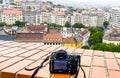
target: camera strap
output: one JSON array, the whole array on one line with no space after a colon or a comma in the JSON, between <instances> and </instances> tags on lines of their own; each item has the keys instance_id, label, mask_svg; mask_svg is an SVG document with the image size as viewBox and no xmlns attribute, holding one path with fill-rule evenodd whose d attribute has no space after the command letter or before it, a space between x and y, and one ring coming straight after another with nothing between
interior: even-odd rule
<instances>
[{"instance_id":1,"label":"camera strap","mask_svg":"<svg viewBox=\"0 0 120 78\"><path fill-rule=\"evenodd\" d=\"M79 64L79 69L81 68L82 71L84 75L84 78L86 78L86 76L85 72L80 63L80 59L79 59L80 57L81 56L77 56L79 60L79 62L78 66ZM80 70L78 70L78 71L79 71Z\"/></svg>"},{"instance_id":2,"label":"camera strap","mask_svg":"<svg viewBox=\"0 0 120 78\"><path fill-rule=\"evenodd\" d=\"M47 56L42 62L40 65L31 69L27 69L26 67L25 70L27 70L27 71L32 71L32 70L35 70L34 73L32 74L31 78L34 78L34 77L37 73L43 67L43 64L47 61L48 61L50 56ZM80 64L79 62L79 67L80 67L84 75L84 78L86 78L86 75L84 70ZM36 70L35 69L36 69Z\"/></svg>"},{"instance_id":3,"label":"camera strap","mask_svg":"<svg viewBox=\"0 0 120 78\"><path fill-rule=\"evenodd\" d=\"M84 75L84 78L86 78L86 75L84 70L80 64L80 67Z\"/></svg>"},{"instance_id":4,"label":"camera strap","mask_svg":"<svg viewBox=\"0 0 120 78\"><path fill-rule=\"evenodd\" d=\"M44 63L49 60L49 58L50 56L47 56L40 65L34 68L30 69L25 68L25 70L27 70L27 71L32 71L32 70L35 70L34 73L32 74L31 78L34 78L35 75L36 75L40 68L42 68ZM36 69L36 70L35 69Z\"/></svg>"}]
</instances>

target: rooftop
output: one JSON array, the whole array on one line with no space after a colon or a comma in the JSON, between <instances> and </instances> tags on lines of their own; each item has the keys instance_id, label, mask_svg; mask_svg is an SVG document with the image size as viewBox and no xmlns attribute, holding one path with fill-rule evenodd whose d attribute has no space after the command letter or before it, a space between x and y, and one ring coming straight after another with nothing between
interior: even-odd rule
<instances>
[{"instance_id":1,"label":"rooftop","mask_svg":"<svg viewBox=\"0 0 120 78\"><path fill-rule=\"evenodd\" d=\"M39 65L44 58L54 51L56 51L60 49L66 50L69 53L76 53L80 55L81 55L81 65L83 68L86 74L86 78L120 78L120 53L105 52L99 51L90 50L86 49L74 48L66 48L59 46L52 46L44 45L40 43L28 43L22 42L4 41L0 40L0 76L2 78L30 78L30 77L34 71L28 71L24 70L25 67L30 68L32 68ZM47 63L46 66L40 70L36 76L44 78L49 78L51 74L49 74L49 67ZM64 74L64 76L60 76L60 74L56 74L55 73L54 78L70 78L71 75ZM82 71L80 70L78 73L78 78L84 78L84 75Z\"/></svg>"},{"instance_id":2,"label":"rooftop","mask_svg":"<svg viewBox=\"0 0 120 78\"><path fill-rule=\"evenodd\" d=\"M51 33L46 33L48 34L45 34L44 38L44 42L61 42L61 34L59 33L53 33L55 34Z\"/></svg>"},{"instance_id":3,"label":"rooftop","mask_svg":"<svg viewBox=\"0 0 120 78\"><path fill-rule=\"evenodd\" d=\"M63 43L76 43L76 39L71 37L69 38L65 38L63 39Z\"/></svg>"},{"instance_id":4,"label":"rooftop","mask_svg":"<svg viewBox=\"0 0 120 78\"><path fill-rule=\"evenodd\" d=\"M65 14L65 12L57 12L57 15L60 16L64 16Z\"/></svg>"},{"instance_id":5,"label":"rooftop","mask_svg":"<svg viewBox=\"0 0 120 78\"><path fill-rule=\"evenodd\" d=\"M114 41L119 41L120 39L120 33L113 29L109 29L111 30L107 30L104 35L103 39L105 40Z\"/></svg>"},{"instance_id":6,"label":"rooftop","mask_svg":"<svg viewBox=\"0 0 120 78\"><path fill-rule=\"evenodd\" d=\"M22 11L21 10L13 9L4 9L3 12L3 14L22 14Z\"/></svg>"},{"instance_id":7,"label":"rooftop","mask_svg":"<svg viewBox=\"0 0 120 78\"><path fill-rule=\"evenodd\" d=\"M45 34L41 33L17 33L15 37L15 40L22 41L35 41L33 42L38 41L43 41L43 35Z\"/></svg>"},{"instance_id":8,"label":"rooftop","mask_svg":"<svg viewBox=\"0 0 120 78\"><path fill-rule=\"evenodd\" d=\"M46 25L34 25L30 24L32 25L27 25L27 29L29 30L37 33L44 32L47 27Z\"/></svg>"},{"instance_id":9,"label":"rooftop","mask_svg":"<svg viewBox=\"0 0 120 78\"><path fill-rule=\"evenodd\" d=\"M48 33L60 33L60 29L56 28L48 28Z\"/></svg>"}]
</instances>

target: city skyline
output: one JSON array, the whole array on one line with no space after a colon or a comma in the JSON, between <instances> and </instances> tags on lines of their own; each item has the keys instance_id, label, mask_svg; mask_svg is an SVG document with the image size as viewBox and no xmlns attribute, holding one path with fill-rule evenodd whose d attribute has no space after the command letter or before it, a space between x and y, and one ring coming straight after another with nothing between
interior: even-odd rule
<instances>
[{"instance_id":1,"label":"city skyline","mask_svg":"<svg viewBox=\"0 0 120 78\"><path fill-rule=\"evenodd\" d=\"M45 1L51 1L56 4L61 4L73 6L79 7L82 6L86 7L89 6L93 7L92 6L96 7L99 6L104 6L111 7L116 6L116 7L120 6L120 0L64 0L64 2L60 0L42 0ZM104 3L104 4L103 5L103 3Z\"/></svg>"}]
</instances>

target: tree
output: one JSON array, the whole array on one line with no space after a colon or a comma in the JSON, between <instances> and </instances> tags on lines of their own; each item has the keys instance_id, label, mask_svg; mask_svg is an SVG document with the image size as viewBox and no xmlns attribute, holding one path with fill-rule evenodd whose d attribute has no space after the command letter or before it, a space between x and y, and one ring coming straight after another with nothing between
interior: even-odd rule
<instances>
[{"instance_id":1,"label":"tree","mask_svg":"<svg viewBox=\"0 0 120 78\"><path fill-rule=\"evenodd\" d=\"M33 8L30 6L28 6L27 9L31 10Z\"/></svg>"},{"instance_id":2,"label":"tree","mask_svg":"<svg viewBox=\"0 0 120 78\"><path fill-rule=\"evenodd\" d=\"M109 22L108 21L104 21L103 24L104 27L107 28L109 24Z\"/></svg>"},{"instance_id":3,"label":"tree","mask_svg":"<svg viewBox=\"0 0 120 78\"><path fill-rule=\"evenodd\" d=\"M15 25L14 23L13 26L24 27L26 23L27 22L15 21Z\"/></svg>"},{"instance_id":4,"label":"tree","mask_svg":"<svg viewBox=\"0 0 120 78\"><path fill-rule=\"evenodd\" d=\"M90 47L86 45L81 48L85 49L90 49Z\"/></svg>"},{"instance_id":5,"label":"tree","mask_svg":"<svg viewBox=\"0 0 120 78\"><path fill-rule=\"evenodd\" d=\"M85 28L85 26L81 23L76 23L72 26L75 28Z\"/></svg>"},{"instance_id":6,"label":"tree","mask_svg":"<svg viewBox=\"0 0 120 78\"><path fill-rule=\"evenodd\" d=\"M71 25L68 21L65 23L65 27L71 27Z\"/></svg>"},{"instance_id":7,"label":"tree","mask_svg":"<svg viewBox=\"0 0 120 78\"><path fill-rule=\"evenodd\" d=\"M0 22L0 27L6 26L6 23L4 22Z\"/></svg>"},{"instance_id":8,"label":"tree","mask_svg":"<svg viewBox=\"0 0 120 78\"><path fill-rule=\"evenodd\" d=\"M98 31L103 32L103 28L99 27L88 27L88 29L91 33L91 35L97 32Z\"/></svg>"},{"instance_id":9,"label":"tree","mask_svg":"<svg viewBox=\"0 0 120 78\"><path fill-rule=\"evenodd\" d=\"M103 32L97 31L97 32L93 34L90 36L88 41L90 45L94 45L98 43L102 43Z\"/></svg>"},{"instance_id":10,"label":"tree","mask_svg":"<svg viewBox=\"0 0 120 78\"><path fill-rule=\"evenodd\" d=\"M120 45L109 44L105 43L98 43L95 45L91 47L93 48L91 49L96 50L108 51L113 52L120 52L120 47L119 49Z\"/></svg>"},{"instance_id":11,"label":"tree","mask_svg":"<svg viewBox=\"0 0 120 78\"><path fill-rule=\"evenodd\" d=\"M49 23L45 22L44 24L47 24L49 28L50 27L58 27L59 28L63 26L53 23Z\"/></svg>"},{"instance_id":12,"label":"tree","mask_svg":"<svg viewBox=\"0 0 120 78\"><path fill-rule=\"evenodd\" d=\"M49 3L51 5L53 5L53 2L49 1L46 2Z\"/></svg>"}]
</instances>

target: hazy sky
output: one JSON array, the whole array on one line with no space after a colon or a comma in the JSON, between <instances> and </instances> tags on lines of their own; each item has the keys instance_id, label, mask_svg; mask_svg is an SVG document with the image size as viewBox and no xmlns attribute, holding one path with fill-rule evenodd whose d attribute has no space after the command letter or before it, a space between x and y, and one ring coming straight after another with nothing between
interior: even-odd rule
<instances>
[{"instance_id":1,"label":"hazy sky","mask_svg":"<svg viewBox=\"0 0 120 78\"><path fill-rule=\"evenodd\" d=\"M79 4L81 2L86 3L94 4L98 5L96 4L100 5L98 4L103 5L109 5L107 6L112 5L120 5L120 0L42 0L45 1L51 1L55 3L63 4L67 4L65 3L70 4L68 3L73 4Z\"/></svg>"},{"instance_id":2,"label":"hazy sky","mask_svg":"<svg viewBox=\"0 0 120 78\"><path fill-rule=\"evenodd\" d=\"M46 1L54 1L52 2L60 1L58 2L66 1L64 2L68 1L81 2L117 2L115 3L120 2L120 0L45 0ZM43 1L44 1L44 0L43 0Z\"/></svg>"}]
</instances>

